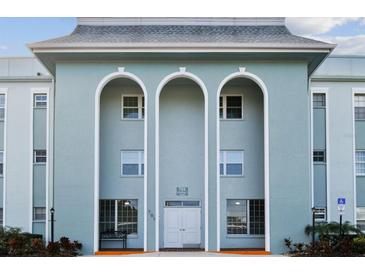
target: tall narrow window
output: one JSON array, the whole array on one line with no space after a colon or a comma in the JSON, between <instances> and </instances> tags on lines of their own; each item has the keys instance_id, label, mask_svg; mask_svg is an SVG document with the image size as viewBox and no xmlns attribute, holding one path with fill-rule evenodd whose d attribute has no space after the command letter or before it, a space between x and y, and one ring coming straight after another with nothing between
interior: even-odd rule
<instances>
[{"instance_id":1,"label":"tall narrow window","mask_svg":"<svg viewBox=\"0 0 365 274\"><path fill-rule=\"evenodd\" d=\"M219 104L220 118L223 119L242 119L243 115L242 113L243 111L243 103L242 96L240 95L223 95L221 96L220 97L220 106Z\"/></svg>"},{"instance_id":2,"label":"tall narrow window","mask_svg":"<svg viewBox=\"0 0 365 274\"><path fill-rule=\"evenodd\" d=\"M356 212L356 222L358 227L361 231L365 232L365 207L357 207Z\"/></svg>"},{"instance_id":3,"label":"tall narrow window","mask_svg":"<svg viewBox=\"0 0 365 274\"><path fill-rule=\"evenodd\" d=\"M133 120L142 119L144 118L144 105L145 103L144 96L140 95L123 95L122 98L122 119L129 119Z\"/></svg>"},{"instance_id":4,"label":"tall narrow window","mask_svg":"<svg viewBox=\"0 0 365 274\"><path fill-rule=\"evenodd\" d=\"M36 221L42 221L46 220L46 207L34 207L33 210L33 220Z\"/></svg>"},{"instance_id":5,"label":"tall narrow window","mask_svg":"<svg viewBox=\"0 0 365 274\"><path fill-rule=\"evenodd\" d=\"M356 168L356 175L359 176L365 176L365 150L356 150L355 160Z\"/></svg>"},{"instance_id":6,"label":"tall narrow window","mask_svg":"<svg viewBox=\"0 0 365 274\"><path fill-rule=\"evenodd\" d=\"M365 120L365 94L360 94L362 95L356 94L354 99L355 113L355 120Z\"/></svg>"},{"instance_id":7,"label":"tall narrow window","mask_svg":"<svg viewBox=\"0 0 365 274\"><path fill-rule=\"evenodd\" d=\"M0 177L4 176L3 175L4 169L4 155L3 151L0 151Z\"/></svg>"},{"instance_id":8,"label":"tall narrow window","mask_svg":"<svg viewBox=\"0 0 365 274\"><path fill-rule=\"evenodd\" d=\"M34 150L34 154L33 159L34 163L46 163L47 161L47 154L46 150Z\"/></svg>"},{"instance_id":9,"label":"tall narrow window","mask_svg":"<svg viewBox=\"0 0 365 274\"><path fill-rule=\"evenodd\" d=\"M316 163L324 163L326 162L325 151L323 150L314 150L313 153L313 162Z\"/></svg>"},{"instance_id":10,"label":"tall narrow window","mask_svg":"<svg viewBox=\"0 0 365 274\"><path fill-rule=\"evenodd\" d=\"M143 176L144 174L144 152L140 150L141 151L134 151L124 150L126 151L121 151L121 175L124 176Z\"/></svg>"},{"instance_id":11,"label":"tall narrow window","mask_svg":"<svg viewBox=\"0 0 365 274\"><path fill-rule=\"evenodd\" d=\"M313 107L316 108L322 108L326 107L326 95L324 94L317 93L313 94Z\"/></svg>"},{"instance_id":12,"label":"tall narrow window","mask_svg":"<svg viewBox=\"0 0 365 274\"><path fill-rule=\"evenodd\" d=\"M47 95L46 93L43 93L39 94L34 94L34 108L47 108Z\"/></svg>"},{"instance_id":13,"label":"tall narrow window","mask_svg":"<svg viewBox=\"0 0 365 274\"><path fill-rule=\"evenodd\" d=\"M5 117L5 96L4 94L0 94L0 121L4 121Z\"/></svg>"},{"instance_id":14,"label":"tall narrow window","mask_svg":"<svg viewBox=\"0 0 365 274\"><path fill-rule=\"evenodd\" d=\"M100 200L100 211L99 222L100 232L113 231L122 231L130 235L137 235L138 231L138 200L134 199L128 200Z\"/></svg>"},{"instance_id":15,"label":"tall narrow window","mask_svg":"<svg viewBox=\"0 0 365 274\"><path fill-rule=\"evenodd\" d=\"M262 235L264 234L265 226L264 205L264 200L249 200L249 222L250 234L253 235Z\"/></svg>"},{"instance_id":16,"label":"tall narrow window","mask_svg":"<svg viewBox=\"0 0 365 274\"><path fill-rule=\"evenodd\" d=\"M244 172L244 152L242 151L230 151L226 150L228 151L221 151L220 154L220 175L223 176L243 176Z\"/></svg>"}]
</instances>

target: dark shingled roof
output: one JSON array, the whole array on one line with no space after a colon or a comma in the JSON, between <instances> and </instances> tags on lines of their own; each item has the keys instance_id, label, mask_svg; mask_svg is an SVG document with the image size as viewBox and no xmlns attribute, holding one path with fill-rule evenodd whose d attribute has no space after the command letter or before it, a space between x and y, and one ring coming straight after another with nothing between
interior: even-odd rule
<instances>
[{"instance_id":1,"label":"dark shingled roof","mask_svg":"<svg viewBox=\"0 0 365 274\"><path fill-rule=\"evenodd\" d=\"M61 48L84 47L99 47L142 48L155 47L159 48L170 47L211 47L228 48L232 47L237 48L324 48L328 49L334 47L334 45L294 35L283 25L264 26L232 25L78 25L70 35L31 44L29 47L33 49L40 48Z\"/></svg>"}]
</instances>

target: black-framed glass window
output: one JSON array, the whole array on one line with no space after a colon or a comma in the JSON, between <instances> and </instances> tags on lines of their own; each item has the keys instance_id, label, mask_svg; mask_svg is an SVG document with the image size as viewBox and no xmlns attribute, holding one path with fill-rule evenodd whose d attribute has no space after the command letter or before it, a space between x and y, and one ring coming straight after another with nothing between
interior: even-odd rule
<instances>
[{"instance_id":1,"label":"black-framed glass window","mask_svg":"<svg viewBox=\"0 0 365 274\"><path fill-rule=\"evenodd\" d=\"M355 120L365 120L365 94L356 94L354 99L355 113Z\"/></svg>"},{"instance_id":2,"label":"black-framed glass window","mask_svg":"<svg viewBox=\"0 0 365 274\"><path fill-rule=\"evenodd\" d=\"M322 108L326 107L326 95L324 94L315 93L317 94L313 94L313 107L316 108Z\"/></svg>"},{"instance_id":3,"label":"black-framed glass window","mask_svg":"<svg viewBox=\"0 0 365 274\"><path fill-rule=\"evenodd\" d=\"M33 210L33 220L36 221L45 221L46 219L46 207L34 207Z\"/></svg>"},{"instance_id":4,"label":"black-framed glass window","mask_svg":"<svg viewBox=\"0 0 365 274\"><path fill-rule=\"evenodd\" d=\"M318 163L325 163L326 161L326 155L325 150L314 150L313 153L313 162Z\"/></svg>"}]
</instances>

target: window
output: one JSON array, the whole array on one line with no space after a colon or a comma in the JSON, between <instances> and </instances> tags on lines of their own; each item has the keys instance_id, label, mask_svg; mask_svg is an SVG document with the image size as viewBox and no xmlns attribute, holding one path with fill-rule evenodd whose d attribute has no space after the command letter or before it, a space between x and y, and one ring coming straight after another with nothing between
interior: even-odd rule
<instances>
[{"instance_id":1,"label":"window","mask_svg":"<svg viewBox=\"0 0 365 274\"><path fill-rule=\"evenodd\" d=\"M3 208L0 208L0 226L3 226Z\"/></svg>"},{"instance_id":2,"label":"window","mask_svg":"<svg viewBox=\"0 0 365 274\"><path fill-rule=\"evenodd\" d=\"M138 200L100 200L100 221L99 219L100 232L111 231L125 231L128 235L133 234L137 235L138 229Z\"/></svg>"},{"instance_id":3,"label":"window","mask_svg":"<svg viewBox=\"0 0 365 274\"><path fill-rule=\"evenodd\" d=\"M122 119L143 119L144 117L144 105L145 103L144 96L140 95L133 96L129 96L123 95L122 98Z\"/></svg>"},{"instance_id":4,"label":"window","mask_svg":"<svg viewBox=\"0 0 365 274\"><path fill-rule=\"evenodd\" d=\"M34 108L46 108L47 106L47 94L43 93L45 94L41 93L43 94L35 94L34 97Z\"/></svg>"},{"instance_id":5,"label":"window","mask_svg":"<svg viewBox=\"0 0 365 274\"><path fill-rule=\"evenodd\" d=\"M243 103L242 96L240 95L221 95L219 99L219 103L220 119L242 119L243 115L242 116Z\"/></svg>"},{"instance_id":6,"label":"window","mask_svg":"<svg viewBox=\"0 0 365 274\"><path fill-rule=\"evenodd\" d=\"M4 94L0 94L0 121L4 121L5 117L5 96Z\"/></svg>"},{"instance_id":7,"label":"window","mask_svg":"<svg viewBox=\"0 0 365 274\"><path fill-rule=\"evenodd\" d=\"M4 154L3 151L0 151L0 177L3 176L4 162L4 156L3 158Z\"/></svg>"},{"instance_id":8,"label":"window","mask_svg":"<svg viewBox=\"0 0 365 274\"><path fill-rule=\"evenodd\" d=\"M359 176L365 176L365 150L356 150L356 154L355 159L356 163L356 175Z\"/></svg>"},{"instance_id":9,"label":"window","mask_svg":"<svg viewBox=\"0 0 365 274\"><path fill-rule=\"evenodd\" d=\"M265 231L264 200L255 200L233 199L227 199L227 235L264 235Z\"/></svg>"},{"instance_id":10,"label":"window","mask_svg":"<svg viewBox=\"0 0 365 274\"><path fill-rule=\"evenodd\" d=\"M242 151L221 151L220 154L220 175L223 176L243 176L244 171L243 173L244 165L243 167L244 159L244 152Z\"/></svg>"},{"instance_id":11,"label":"window","mask_svg":"<svg viewBox=\"0 0 365 274\"><path fill-rule=\"evenodd\" d=\"M34 163L46 163L47 161L47 154L46 150L34 150L34 155L33 159Z\"/></svg>"},{"instance_id":12,"label":"window","mask_svg":"<svg viewBox=\"0 0 365 274\"><path fill-rule=\"evenodd\" d=\"M121 175L124 176L143 176L144 174L144 152L142 151L121 151Z\"/></svg>"},{"instance_id":13,"label":"window","mask_svg":"<svg viewBox=\"0 0 365 274\"><path fill-rule=\"evenodd\" d=\"M362 231L365 232L365 207L357 207L356 212L356 220L358 228Z\"/></svg>"},{"instance_id":14,"label":"window","mask_svg":"<svg viewBox=\"0 0 365 274\"><path fill-rule=\"evenodd\" d=\"M36 221L42 221L46 220L46 208L44 207L34 207L33 210L33 220Z\"/></svg>"},{"instance_id":15,"label":"window","mask_svg":"<svg viewBox=\"0 0 365 274\"><path fill-rule=\"evenodd\" d=\"M313 94L313 107L316 108L322 108L326 107L326 95L324 94Z\"/></svg>"},{"instance_id":16,"label":"window","mask_svg":"<svg viewBox=\"0 0 365 274\"><path fill-rule=\"evenodd\" d=\"M354 104L355 108L355 120L365 120L365 94L361 94L363 95L355 95L354 101L355 100Z\"/></svg>"},{"instance_id":17,"label":"window","mask_svg":"<svg viewBox=\"0 0 365 274\"><path fill-rule=\"evenodd\" d=\"M318 163L324 163L326 162L325 151L323 150L314 150L313 153L313 162Z\"/></svg>"}]
</instances>

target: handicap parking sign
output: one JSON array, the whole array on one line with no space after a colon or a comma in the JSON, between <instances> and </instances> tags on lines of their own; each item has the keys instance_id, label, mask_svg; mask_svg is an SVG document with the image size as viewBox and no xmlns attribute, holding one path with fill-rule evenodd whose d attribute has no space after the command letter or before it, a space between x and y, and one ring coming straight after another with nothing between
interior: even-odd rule
<instances>
[{"instance_id":1,"label":"handicap parking sign","mask_svg":"<svg viewBox=\"0 0 365 274\"><path fill-rule=\"evenodd\" d=\"M337 204L340 205L345 205L346 203L346 199L344 198L338 198L337 200Z\"/></svg>"}]
</instances>

